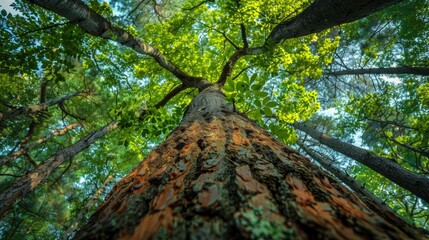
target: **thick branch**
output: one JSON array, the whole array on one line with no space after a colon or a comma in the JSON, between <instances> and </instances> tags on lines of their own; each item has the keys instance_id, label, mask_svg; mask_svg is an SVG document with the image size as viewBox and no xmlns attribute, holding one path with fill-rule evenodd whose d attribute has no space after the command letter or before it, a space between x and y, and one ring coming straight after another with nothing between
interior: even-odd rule
<instances>
[{"instance_id":1,"label":"thick branch","mask_svg":"<svg viewBox=\"0 0 429 240\"><path fill-rule=\"evenodd\" d=\"M58 14L79 25L83 29L92 35L111 40L128 47L139 53L153 57L158 64L173 74L181 81L191 87L195 87L200 88L201 83L205 81L200 77L191 76L184 72L167 59L158 49L149 45L121 28L113 26L112 24L103 17L91 9L81 1L77 0L54 0L50 1L40 0L28 0L32 3Z\"/></svg>"},{"instance_id":2,"label":"thick branch","mask_svg":"<svg viewBox=\"0 0 429 240\"><path fill-rule=\"evenodd\" d=\"M294 38L314 33L316 33L334 26L354 21L367 16L382 9L401 1L402 0L362 0L358 1L354 0L315 0L309 7L292 19L283 22L279 24L273 29L268 38L266 44L277 43L285 39Z\"/></svg>"},{"instance_id":3,"label":"thick branch","mask_svg":"<svg viewBox=\"0 0 429 240\"><path fill-rule=\"evenodd\" d=\"M7 119L12 119L20 115L27 115L34 114L47 109L49 107L55 105L64 101L80 94L81 93L80 91L76 91L76 92L71 93L62 97L45 102L40 104L27 107L20 107L16 109L9 111L1 113L0 114L0 121L9 120Z\"/></svg>"},{"instance_id":4,"label":"thick branch","mask_svg":"<svg viewBox=\"0 0 429 240\"><path fill-rule=\"evenodd\" d=\"M299 37L319 32L334 26L355 21L401 1L402 0L365 0L361 1L351 0L316 0L306 9L295 17L279 24L272 30L265 43L264 46L246 49L246 54L253 55L263 54L268 49L270 45L275 44L287 39Z\"/></svg>"},{"instance_id":5,"label":"thick branch","mask_svg":"<svg viewBox=\"0 0 429 240\"><path fill-rule=\"evenodd\" d=\"M403 67L381 68L356 69L351 69L332 72L327 72L324 74L334 76L348 75L369 74L409 74L427 76L429 75L429 68L417 67L403 66Z\"/></svg>"},{"instance_id":6,"label":"thick branch","mask_svg":"<svg viewBox=\"0 0 429 240\"><path fill-rule=\"evenodd\" d=\"M96 140L100 138L117 127L117 122L114 121L101 128L89 134L72 145L59 151L51 157L49 158L32 171L16 181L3 192L0 195L0 218L4 217L6 213L10 210L15 201L27 194L46 180L51 173L61 165L71 159L77 154L91 145Z\"/></svg>"},{"instance_id":7,"label":"thick branch","mask_svg":"<svg viewBox=\"0 0 429 240\"><path fill-rule=\"evenodd\" d=\"M321 133L314 128L308 126L303 123L294 123L293 126L297 129L306 133L316 140L332 149L345 155L367 166L402 187L406 189L418 197L429 203L429 183L429 179L421 175L412 172L402 167L393 160L379 156L367 150L336 139L326 134Z\"/></svg>"}]
</instances>

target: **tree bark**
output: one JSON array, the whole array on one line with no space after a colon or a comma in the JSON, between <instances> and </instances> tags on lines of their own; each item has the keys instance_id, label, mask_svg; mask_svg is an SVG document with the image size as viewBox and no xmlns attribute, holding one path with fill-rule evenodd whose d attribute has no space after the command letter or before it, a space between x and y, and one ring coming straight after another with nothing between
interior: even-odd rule
<instances>
[{"instance_id":1,"label":"tree bark","mask_svg":"<svg viewBox=\"0 0 429 240\"><path fill-rule=\"evenodd\" d=\"M20 156L27 153L36 147L40 146L40 145L49 141L56 136L64 134L68 131L78 126L81 126L81 123L78 122L67 125L66 127L56 130L51 134L39 139L32 144L11 153L2 158L0 158L0 166L2 166L7 163Z\"/></svg>"},{"instance_id":2,"label":"tree bark","mask_svg":"<svg viewBox=\"0 0 429 240\"><path fill-rule=\"evenodd\" d=\"M352 193L323 171L314 165L306 158L272 138L269 133L244 116L231 110L226 104L220 91L213 87L201 92L193 101L188 108L180 126L173 130L162 144L148 155L130 174L118 182L86 225L75 235L76 239L266 239L424 239L424 236L408 225L398 227L384 216L385 211L374 212Z\"/></svg>"},{"instance_id":3,"label":"tree bark","mask_svg":"<svg viewBox=\"0 0 429 240\"><path fill-rule=\"evenodd\" d=\"M306 133L316 140L332 149L345 155L361 163L384 176L398 185L406 189L423 200L429 203L429 182L429 178L412 172L402 167L392 159L385 158L377 155L367 150L339 140L325 134L319 132L314 128L308 126L303 123L294 123L293 126L297 129Z\"/></svg>"},{"instance_id":4,"label":"tree bark","mask_svg":"<svg viewBox=\"0 0 429 240\"><path fill-rule=\"evenodd\" d=\"M58 167L75 156L77 154L91 145L94 141L103 136L117 127L117 121L113 121L105 126L89 134L72 145L59 151L39 165L35 169L16 181L3 192L0 195L0 219L4 217L7 212L11 209L13 204L20 198L23 197L47 179L51 173L55 171Z\"/></svg>"},{"instance_id":5,"label":"tree bark","mask_svg":"<svg viewBox=\"0 0 429 240\"><path fill-rule=\"evenodd\" d=\"M428 76L429 74L429 68L420 67L416 67L404 66L402 67L382 68L378 68L356 69L351 69L339 71L330 72L326 72L325 75L337 76L346 75L372 74L411 74L415 75Z\"/></svg>"},{"instance_id":6,"label":"tree bark","mask_svg":"<svg viewBox=\"0 0 429 240\"><path fill-rule=\"evenodd\" d=\"M44 110L48 109L48 107L55 105L71 98L80 94L82 92L78 91L75 91L77 92L74 92L56 99L51 100L37 105L33 105L28 107L20 107L16 109L9 111L1 113L0 114L0 123L3 121L7 120L12 119L20 115L28 115L38 113Z\"/></svg>"}]
</instances>

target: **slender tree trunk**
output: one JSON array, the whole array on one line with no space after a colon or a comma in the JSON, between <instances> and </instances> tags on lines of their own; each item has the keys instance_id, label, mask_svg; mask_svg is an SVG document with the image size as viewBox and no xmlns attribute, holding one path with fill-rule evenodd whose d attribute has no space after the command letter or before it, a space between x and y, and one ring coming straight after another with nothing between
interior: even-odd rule
<instances>
[{"instance_id":1,"label":"slender tree trunk","mask_svg":"<svg viewBox=\"0 0 429 240\"><path fill-rule=\"evenodd\" d=\"M59 151L39 165L35 169L16 181L9 187L5 191L0 194L0 219L4 217L6 213L10 210L15 201L24 196L46 180L52 172L54 172L58 167L72 158L77 154L91 145L94 141L103 136L117 127L117 123L114 121L96 131L89 134L72 145Z\"/></svg>"},{"instance_id":2,"label":"slender tree trunk","mask_svg":"<svg viewBox=\"0 0 429 240\"><path fill-rule=\"evenodd\" d=\"M0 159L0 166L4 165L5 164L22 155L27 153L36 147L40 146L40 145L49 141L56 136L64 134L68 131L78 126L81 126L81 123L78 122L67 125L66 127L56 130L51 134L39 139L32 144L30 145L13 152Z\"/></svg>"},{"instance_id":3,"label":"slender tree trunk","mask_svg":"<svg viewBox=\"0 0 429 240\"><path fill-rule=\"evenodd\" d=\"M356 69L351 69L339 71L331 72L327 72L324 74L334 76L349 75L370 74L412 74L417 75L428 76L429 74L429 68L404 66L402 67L382 68L378 68Z\"/></svg>"},{"instance_id":4,"label":"slender tree trunk","mask_svg":"<svg viewBox=\"0 0 429 240\"><path fill-rule=\"evenodd\" d=\"M297 129L306 133L316 140L332 149L345 155L367 166L402 187L406 189L423 200L429 203L429 178L412 172L402 167L392 159L385 158L377 155L365 149L357 147L349 143L343 142L328 135L319 132L315 129L302 123L296 123L292 125Z\"/></svg>"},{"instance_id":5,"label":"slender tree trunk","mask_svg":"<svg viewBox=\"0 0 429 240\"><path fill-rule=\"evenodd\" d=\"M79 212L79 213L72 223L66 231L62 237L63 240L65 240L69 239L71 234L78 228L80 224L85 221L85 217L93 206L95 202L104 191L112 179L112 175L108 175L107 177L101 186L94 192L93 196L89 199L85 205Z\"/></svg>"},{"instance_id":6,"label":"slender tree trunk","mask_svg":"<svg viewBox=\"0 0 429 240\"><path fill-rule=\"evenodd\" d=\"M81 92L79 91L75 91L77 92L74 92L56 99L51 100L44 103L27 107L20 107L16 109L9 111L1 113L0 114L0 122L6 120L12 119L20 115L28 115L37 113L47 109L49 107L55 105L64 101L80 94Z\"/></svg>"},{"instance_id":7,"label":"slender tree trunk","mask_svg":"<svg viewBox=\"0 0 429 240\"><path fill-rule=\"evenodd\" d=\"M197 96L189 106L181 125L171 132L165 141L153 151L127 176L118 182L89 221L76 235L75 239L259 239L425 239L416 230L405 224L400 228L385 218L384 211L374 212L350 191L312 163L306 158L272 138L267 132L245 117L233 111L224 103L222 92L209 88Z\"/></svg>"}]
</instances>

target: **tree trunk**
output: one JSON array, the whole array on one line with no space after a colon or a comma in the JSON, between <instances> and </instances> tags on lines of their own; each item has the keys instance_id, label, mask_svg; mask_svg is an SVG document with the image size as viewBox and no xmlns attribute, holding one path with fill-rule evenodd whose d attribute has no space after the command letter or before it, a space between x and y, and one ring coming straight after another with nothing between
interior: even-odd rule
<instances>
[{"instance_id":1,"label":"tree trunk","mask_svg":"<svg viewBox=\"0 0 429 240\"><path fill-rule=\"evenodd\" d=\"M343 142L328 135L319 132L315 129L302 123L294 123L293 125L295 128L308 134L313 138L332 149L345 155L365 165L402 187L406 189L415 195L428 203L429 203L429 178L412 172L404 168L393 160L379 156L365 149L357 147L349 143Z\"/></svg>"},{"instance_id":2,"label":"tree trunk","mask_svg":"<svg viewBox=\"0 0 429 240\"><path fill-rule=\"evenodd\" d=\"M105 135L117 127L117 123L113 121L94 132L89 134L72 145L59 151L39 165L35 169L16 181L9 187L5 191L0 194L0 219L3 218L12 207L15 201L24 196L46 180L54 170L64 163L72 158L80 152L88 147L99 138Z\"/></svg>"},{"instance_id":3,"label":"tree trunk","mask_svg":"<svg viewBox=\"0 0 429 240\"><path fill-rule=\"evenodd\" d=\"M324 73L327 75L335 76L348 75L369 74L409 74L427 76L429 75L429 68L418 67L402 66L402 67L382 68L378 68L356 69L351 69Z\"/></svg>"},{"instance_id":4,"label":"tree trunk","mask_svg":"<svg viewBox=\"0 0 429 240\"><path fill-rule=\"evenodd\" d=\"M112 179L112 175L108 175L101 186L94 192L92 196L80 210L78 215L74 218L72 223L65 232L62 237L63 240L65 240L69 239L71 234L75 231L84 220L87 214L94 205L97 200L104 191Z\"/></svg>"},{"instance_id":5,"label":"tree trunk","mask_svg":"<svg viewBox=\"0 0 429 240\"><path fill-rule=\"evenodd\" d=\"M75 236L76 239L240 239L422 239L425 237L406 224L400 228L385 218L385 211L374 212L352 193L323 171L314 165L306 158L272 138L269 133L241 114L234 112L225 104L222 93L214 88L208 88L198 95L189 106L181 125L171 132L165 141L153 151L127 176L118 182L87 223Z\"/></svg>"}]
</instances>

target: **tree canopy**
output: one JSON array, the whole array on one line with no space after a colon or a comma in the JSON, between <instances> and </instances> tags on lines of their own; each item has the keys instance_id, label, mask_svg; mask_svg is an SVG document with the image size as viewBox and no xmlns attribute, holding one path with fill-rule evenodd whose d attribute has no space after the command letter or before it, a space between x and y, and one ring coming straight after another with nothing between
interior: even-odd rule
<instances>
[{"instance_id":1,"label":"tree canopy","mask_svg":"<svg viewBox=\"0 0 429 240\"><path fill-rule=\"evenodd\" d=\"M221 86L231 107L249 117L284 143L295 147L315 161L321 156L330 163L319 164L336 176L337 171L357 182L410 223L419 228L429 229L429 202L425 198L399 186L376 171L324 143L320 139L297 127L298 122L345 143L354 145L428 181L429 167L429 6L428 0L408 1L360 1L318 0L314 1L232 0L219 1L201 0L75 1L16 0L13 4L14 13L1 6L0 59L0 193L18 194L12 203L1 202L0 238L17 239L27 236L46 239L68 238L88 218L114 184L123 177L179 124L187 106L198 92L214 82ZM40 169L44 169L45 176L40 176Z\"/></svg>"}]
</instances>

